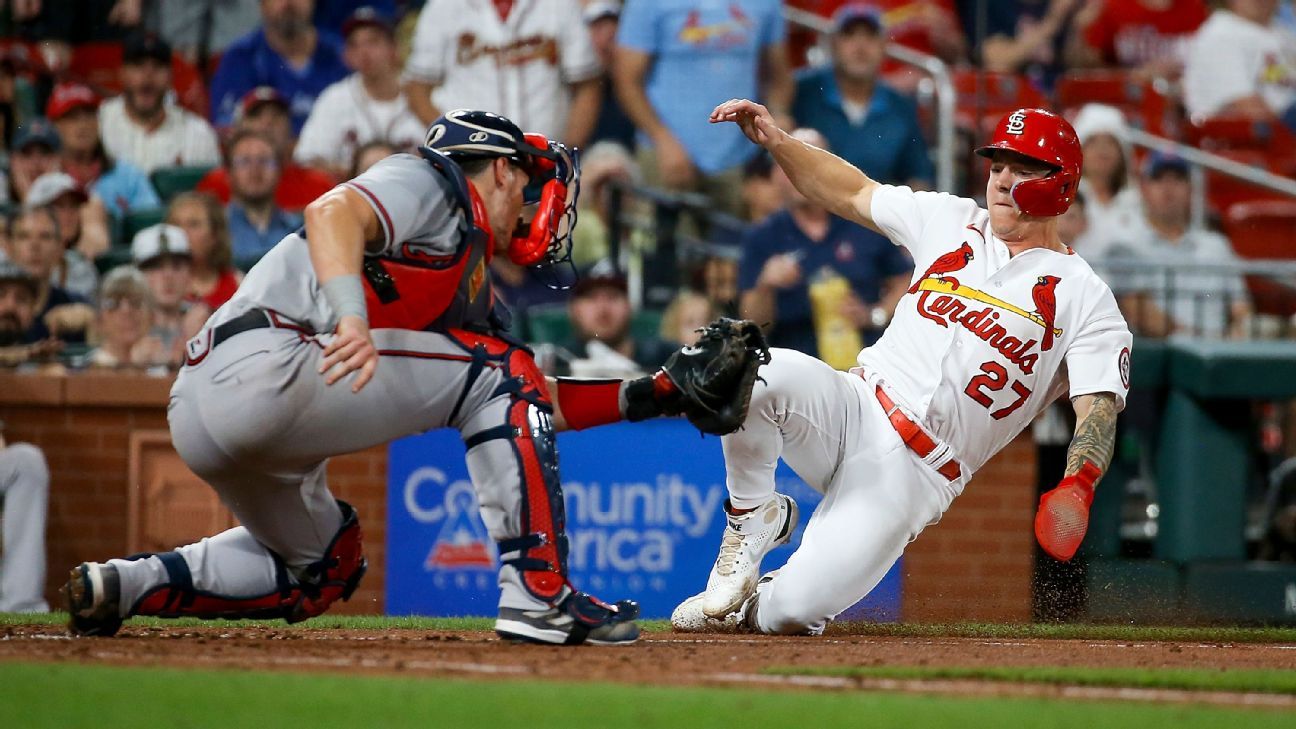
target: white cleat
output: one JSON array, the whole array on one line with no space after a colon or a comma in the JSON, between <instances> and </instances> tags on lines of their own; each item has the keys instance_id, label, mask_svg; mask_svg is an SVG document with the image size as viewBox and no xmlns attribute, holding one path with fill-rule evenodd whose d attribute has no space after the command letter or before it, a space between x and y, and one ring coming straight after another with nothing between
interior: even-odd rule
<instances>
[{"instance_id":1,"label":"white cleat","mask_svg":"<svg viewBox=\"0 0 1296 729\"><path fill-rule=\"evenodd\" d=\"M702 612L702 604L706 593L700 593L685 600L676 607L670 618L672 627L676 632L695 633L730 633L739 632L742 626L741 615L737 612L727 615L720 619L709 617Z\"/></svg>"},{"instance_id":2,"label":"white cleat","mask_svg":"<svg viewBox=\"0 0 1296 729\"><path fill-rule=\"evenodd\" d=\"M728 523L722 541L718 558L709 576L706 590L703 594L702 611L708 618L721 619L738 611L746 599L755 590L762 558L774 548L788 542L798 521L798 507L792 498L776 493L769 501L752 511L739 515L727 514Z\"/></svg>"}]
</instances>

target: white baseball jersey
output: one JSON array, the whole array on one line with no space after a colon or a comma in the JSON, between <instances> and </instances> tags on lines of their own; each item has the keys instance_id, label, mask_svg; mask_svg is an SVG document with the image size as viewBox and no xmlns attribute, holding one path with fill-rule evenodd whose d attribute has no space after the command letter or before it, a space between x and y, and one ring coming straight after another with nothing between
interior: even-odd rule
<instances>
[{"instance_id":1,"label":"white baseball jersey","mask_svg":"<svg viewBox=\"0 0 1296 729\"><path fill-rule=\"evenodd\" d=\"M215 132L206 120L178 106L168 104L164 120L156 129L148 130L138 125L127 116L124 97L119 96L102 103L99 112L100 135L109 156L133 164L148 175L158 168L176 166L214 166L220 163L219 145Z\"/></svg>"},{"instance_id":2,"label":"white baseball jersey","mask_svg":"<svg viewBox=\"0 0 1296 729\"><path fill-rule=\"evenodd\" d=\"M885 381L898 403L926 425L932 434L945 442L968 469L975 471L1023 430L1039 412L1064 392L1072 397L1101 392L1114 392L1122 409L1127 391L1131 335L1109 288L1080 256L1039 248L1010 256L1007 246L990 232L989 213L970 200L944 193L920 192L884 184L873 193L872 217L886 235L909 250L916 262L914 284L898 304L893 321L879 341L859 354L858 364Z\"/></svg>"},{"instance_id":3,"label":"white baseball jersey","mask_svg":"<svg viewBox=\"0 0 1296 729\"><path fill-rule=\"evenodd\" d=\"M403 93L394 100L377 100L368 94L358 74L354 74L325 88L317 99L304 125L293 157L304 166L321 159L330 165L349 168L357 148L376 140L387 142L399 150L410 150L422 143L426 129L410 108Z\"/></svg>"},{"instance_id":4,"label":"white baseball jersey","mask_svg":"<svg viewBox=\"0 0 1296 729\"><path fill-rule=\"evenodd\" d=\"M503 114L525 131L537 131L560 141L567 119L571 97L567 85L596 77L601 71L578 0L516 0L507 19L502 21L491 0L430 0L421 12L405 72L407 77L435 85L431 101L443 111L459 108L475 108Z\"/></svg>"},{"instance_id":5,"label":"white baseball jersey","mask_svg":"<svg viewBox=\"0 0 1296 729\"><path fill-rule=\"evenodd\" d=\"M450 183L426 161L412 154L397 154L380 161L360 176L344 184L362 195L378 216L385 237L382 249L369 254L399 257L408 246L426 255L452 254L460 241L459 226L464 223L463 213L456 206ZM236 317L252 308L271 309L317 332L331 331L336 324L336 316L322 295L305 239L295 233L286 237L266 254L247 274L234 296L213 315L207 325L212 326Z\"/></svg>"},{"instance_id":6,"label":"white baseball jersey","mask_svg":"<svg viewBox=\"0 0 1296 729\"><path fill-rule=\"evenodd\" d=\"M1214 12L1189 43L1183 78L1183 90L1186 109L1193 117L1206 117L1220 113L1228 104L1241 98L1259 94L1273 112L1280 115L1296 101L1296 34L1275 22L1267 26L1250 22L1225 8Z\"/></svg>"}]
</instances>

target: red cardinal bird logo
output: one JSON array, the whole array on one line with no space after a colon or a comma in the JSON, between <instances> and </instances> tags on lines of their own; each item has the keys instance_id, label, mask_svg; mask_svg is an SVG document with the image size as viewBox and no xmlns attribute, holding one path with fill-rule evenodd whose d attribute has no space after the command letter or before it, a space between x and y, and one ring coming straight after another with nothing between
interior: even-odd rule
<instances>
[{"instance_id":1,"label":"red cardinal bird logo","mask_svg":"<svg viewBox=\"0 0 1296 729\"><path fill-rule=\"evenodd\" d=\"M970 244L964 242L959 249L945 254L936 259L921 277L915 281L907 292L912 294L918 292L921 281L934 276L939 276L952 284L952 288L956 290L960 284L955 277L943 275L963 269L975 256Z\"/></svg>"},{"instance_id":2,"label":"red cardinal bird logo","mask_svg":"<svg viewBox=\"0 0 1296 729\"><path fill-rule=\"evenodd\" d=\"M1037 281L1032 290L1032 296L1036 307L1036 311L1044 325L1044 332L1041 342L1041 351L1048 351L1053 345L1055 333L1054 326L1056 314L1056 303L1055 288L1061 279L1055 276L1046 275L1037 277Z\"/></svg>"}]
</instances>

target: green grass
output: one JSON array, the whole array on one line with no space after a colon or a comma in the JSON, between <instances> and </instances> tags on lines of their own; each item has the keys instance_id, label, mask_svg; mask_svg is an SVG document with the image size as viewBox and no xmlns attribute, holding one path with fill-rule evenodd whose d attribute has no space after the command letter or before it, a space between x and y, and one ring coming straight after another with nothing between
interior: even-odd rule
<instances>
[{"instance_id":1,"label":"green grass","mask_svg":"<svg viewBox=\"0 0 1296 729\"><path fill-rule=\"evenodd\" d=\"M1224 691L1296 694L1296 670L1104 668L1070 667L985 667L971 668L949 667L771 667L763 672L776 675L803 675L844 677L870 679L959 679L1021 683L1107 687L1126 687L1187 690L1192 691Z\"/></svg>"},{"instance_id":2,"label":"green grass","mask_svg":"<svg viewBox=\"0 0 1296 729\"><path fill-rule=\"evenodd\" d=\"M812 727L849 726L964 729L1018 727L1037 729L1146 729L1151 726L1174 726L1178 729L1291 729L1291 714L1274 711L1231 709L1201 706L896 695L865 692L813 692L754 689L648 687L593 683L579 684L533 681L488 681L323 674L300 674L106 667L63 664L0 664L0 726L46 729L160 726L185 728L302 726L317 729L372 727L490 727L494 729L585 726L661 728L690 727Z\"/></svg>"},{"instance_id":3,"label":"green grass","mask_svg":"<svg viewBox=\"0 0 1296 729\"><path fill-rule=\"evenodd\" d=\"M955 637L991 640L1052 639L1226 643L1296 643L1296 628L1204 627L1166 627L1152 626L1049 624L920 624L889 623L881 624L859 622L834 624L829 631L836 635L933 638ZM493 619L477 617L442 618L366 616L326 616L291 626L281 621L203 621L194 619L166 620L151 618L132 618L127 625L159 627L244 627L257 626L283 629L426 630L476 631L493 629ZM0 625L29 625L62 624L66 622L66 613L32 614L0 614ZM639 623L646 632L670 632L669 622L665 620L644 620Z\"/></svg>"}]
</instances>

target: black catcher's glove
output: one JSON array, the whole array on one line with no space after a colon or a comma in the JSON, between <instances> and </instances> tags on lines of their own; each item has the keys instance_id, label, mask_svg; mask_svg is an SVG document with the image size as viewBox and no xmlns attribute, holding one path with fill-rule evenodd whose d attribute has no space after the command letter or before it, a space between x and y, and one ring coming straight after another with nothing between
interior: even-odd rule
<instances>
[{"instance_id":1,"label":"black catcher's glove","mask_svg":"<svg viewBox=\"0 0 1296 729\"><path fill-rule=\"evenodd\" d=\"M626 392L630 406L627 410L628 420L639 420L661 414L684 414L695 427L706 433L724 435L738 430L745 420L759 366L770 361L769 349L758 326L752 321L720 318L701 329L699 341L672 354L661 370L652 377L631 383Z\"/></svg>"}]
</instances>

